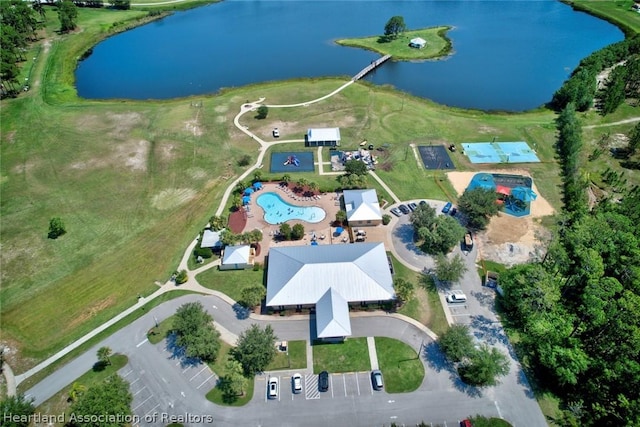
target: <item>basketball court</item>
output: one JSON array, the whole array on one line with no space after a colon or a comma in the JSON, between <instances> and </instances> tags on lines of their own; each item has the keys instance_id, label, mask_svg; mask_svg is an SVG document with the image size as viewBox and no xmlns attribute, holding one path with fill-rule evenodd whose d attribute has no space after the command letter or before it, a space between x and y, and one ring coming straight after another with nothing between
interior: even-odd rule
<instances>
[{"instance_id":1,"label":"basketball court","mask_svg":"<svg viewBox=\"0 0 640 427\"><path fill-rule=\"evenodd\" d=\"M445 147L441 145L430 146L417 146L424 165L425 169L430 170L453 170L455 167Z\"/></svg>"}]
</instances>

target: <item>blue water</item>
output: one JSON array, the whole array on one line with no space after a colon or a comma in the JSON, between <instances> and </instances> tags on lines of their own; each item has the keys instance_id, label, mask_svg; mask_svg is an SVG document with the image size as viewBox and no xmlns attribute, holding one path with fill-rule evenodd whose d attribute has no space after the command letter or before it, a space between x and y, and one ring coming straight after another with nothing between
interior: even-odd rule
<instances>
[{"instance_id":1,"label":"blue water","mask_svg":"<svg viewBox=\"0 0 640 427\"><path fill-rule=\"evenodd\" d=\"M531 149L527 143L523 141L517 142L489 142L467 143L461 144L464 150L464 154L468 157L471 163L529 163L540 162L535 152Z\"/></svg>"},{"instance_id":2,"label":"blue water","mask_svg":"<svg viewBox=\"0 0 640 427\"><path fill-rule=\"evenodd\" d=\"M92 55L80 63L76 71L77 90L81 97L99 99L118 98L141 99L162 99L214 93L225 87L234 87L272 80L327 76L353 76L380 55L364 50L338 46L332 41L339 38L370 36L382 33L385 24L392 15L402 15L409 29L445 25L455 27L449 34L455 53L442 61L410 62L387 62L366 79L376 84L388 84L411 94L451 106L489 110L521 111L537 107L547 102L581 60L595 50L623 39L623 33L613 25L584 13L574 11L568 6L556 0L520 1L273 1L227 0L220 3L176 13L164 19L111 37L95 46Z\"/></svg>"},{"instance_id":3,"label":"blue water","mask_svg":"<svg viewBox=\"0 0 640 427\"><path fill-rule=\"evenodd\" d=\"M286 222L290 220L300 220L312 223L317 223L323 220L327 213L321 208L314 206L310 207L298 206L289 203L285 201L276 193L268 192L257 197L256 202L264 211L264 220L270 224L278 224Z\"/></svg>"}]
</instances>

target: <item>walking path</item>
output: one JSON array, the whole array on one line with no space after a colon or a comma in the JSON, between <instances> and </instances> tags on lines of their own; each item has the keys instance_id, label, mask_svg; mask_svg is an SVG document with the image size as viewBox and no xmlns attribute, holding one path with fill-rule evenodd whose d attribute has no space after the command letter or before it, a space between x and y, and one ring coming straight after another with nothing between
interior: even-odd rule
<instances>
[{"instance_id":1,"label":"walking path","mask_svg":"<svg viewBox=\"0 0 640 427\"><path fill-rule=\"evenodd\" d=\"M385 190L391 196L394 201L394 203L400 203L401 201L395 194L386 184L382 179L378 177L378 176L375 172L370 170L369 173Z\"/></svg>"}]
</instances>

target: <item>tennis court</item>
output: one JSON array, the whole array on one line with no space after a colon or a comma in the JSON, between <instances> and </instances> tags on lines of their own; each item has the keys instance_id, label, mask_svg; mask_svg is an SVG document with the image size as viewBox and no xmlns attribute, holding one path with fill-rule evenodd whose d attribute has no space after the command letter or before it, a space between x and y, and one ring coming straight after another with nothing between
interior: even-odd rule
<instances>
[{"instance_id":1,"label":"tennis court","mask_svg":"<svg viewBox=\"0 0 640 427\"><path fill-rule=\"evenodd\" d=\"M535 152L530 148L526 142L522 141L516 142L491 142L461 143L464 153L472 163L529 163L540 162Z\"/></svg>"},{"instance_id":2,"label":"tennis court","mask_svg":"<svg viewBox=\"0 0 640 427\"><path fill-rule=\"evenodd\" d=\"M456 169L445 147L441 145L434 145L432 146L418 146L419 153L424 165L425 169L429 170L434 169L447 169L449 170Z\"/></svg>"},{"instance_id":3,"label":"tennis court","mask_svg":"<svg viewBox=\"0 0 640 427\"><path fill-rule=\"evenodd\" d=\"M314 156L312 152L274 152L271 156L270 172L273 173L309 172L313 172L315 170L314 161Z\"/></svg>"}]
</instances>

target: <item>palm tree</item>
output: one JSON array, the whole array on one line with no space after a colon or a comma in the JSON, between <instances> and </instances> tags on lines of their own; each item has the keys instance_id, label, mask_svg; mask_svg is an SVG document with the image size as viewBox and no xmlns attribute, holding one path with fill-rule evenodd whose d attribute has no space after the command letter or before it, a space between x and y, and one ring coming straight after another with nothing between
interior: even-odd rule
<instances>
[{"instance_id":1,"label":"palm tree","mask_svg":"<svg viewBox=\"0 0 640 427\"><path fill-rule=\"evenodd\" d=\"M313 182L309 182L309 188L314 192L319 189L319 185L316 182L312 181Z\"/></svg>"},{"instance_id":2,"label":"palm tree","mask_svg":"<svg viewBox=\"0 0 640 427\"><path fill-rule=\"evenodd\" d=\"M262 171L258 170L257 169L254 173L254 182L257 182L262 180L262 175L263 177Z\"/></svg>"},{"instance_id":3,"label":"palm tree","mask_svg":"<svg viewBox=\"0 0 640 427\"><path fill-rule=\"evenodd\" d=\"M72 385L71 389L69 391L69 400L75 402L81 394L83 394L86 390L86 386L83 385L78 382L74 382Z\"/></svg>"},{"instance_id":4,"label":"palm tree","mask_svg":"<svg viewBox=\"0 0 640 427\"><path fill-rule=\"evenodd\" d=\"M288 174L284 174L282 178L282 181L286 183L289 183L291 180L291 176Z\"/></svg>"},{"instance_id":5,"label":"palm tree","mask_svg":"<svg viewBox=\"0 0 640 427\"><path fill-rule=\"evenodd\" d=\"M104 365L111 365L111 363L110 358L112 354L112 350L109 347L105 346L98 349L97 356L99 360L100 363Z\"/></svg>"}]
</instances>

